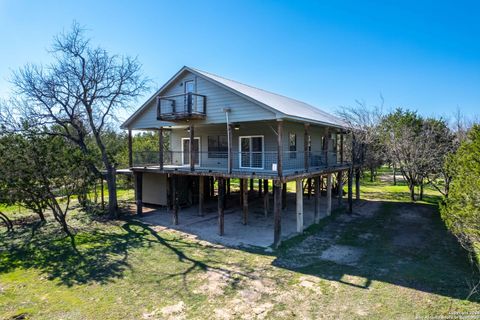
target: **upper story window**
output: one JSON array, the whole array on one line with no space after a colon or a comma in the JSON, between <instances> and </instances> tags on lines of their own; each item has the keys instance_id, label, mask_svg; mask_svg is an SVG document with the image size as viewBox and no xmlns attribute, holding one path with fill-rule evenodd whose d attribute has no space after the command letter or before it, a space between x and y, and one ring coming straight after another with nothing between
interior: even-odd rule
<instances>
[{"instance_id":1,"label":"upper story window","mask_svg":"<svg viewBox=\"0 0 480 320\"><path fill-rule=\"evenodd\" d=\"M228 140L226 135L219 135L217 136L208 136L208 158L227 158L228 156Z\"/></svg>"},{"instance_id":2,"label":"upper story window","mask_svg":"<svg viewBox=\"0 0 480 320\"><path fill-rule=\"evenodd\" d=\"M195 89L194 80L186 80L184 84L184 93L194 93L195 91Z\"/></svg>"},{"instance_id":3,"label":"upper story window","mask_svg":"<svg viewBox=\"0 0 480 320\"><path fill-rule=\"evenodd\" d=\"M297 144L296 134L294 133L290 133L289 136L289 144L290 158L292 158L292 159L296 158Z\"/></svg>"}]
</instances>

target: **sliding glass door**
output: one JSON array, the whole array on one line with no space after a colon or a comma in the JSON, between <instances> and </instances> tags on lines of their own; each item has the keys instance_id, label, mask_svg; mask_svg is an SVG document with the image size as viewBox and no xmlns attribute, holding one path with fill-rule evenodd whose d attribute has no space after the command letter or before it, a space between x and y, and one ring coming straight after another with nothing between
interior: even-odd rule
<instances>
[{"instance_id":1,"label":"sliding glass door","mask_svg":"<svg viewBox=\"0 0 480 320\"><path fill-rule=\"evenodd\" d=\"M263 169L263 157L264 159L263 151L264 145L263 140L263 136L245 136L240 138L240 168L254 168Z\"/></svg>"}]
</instances>

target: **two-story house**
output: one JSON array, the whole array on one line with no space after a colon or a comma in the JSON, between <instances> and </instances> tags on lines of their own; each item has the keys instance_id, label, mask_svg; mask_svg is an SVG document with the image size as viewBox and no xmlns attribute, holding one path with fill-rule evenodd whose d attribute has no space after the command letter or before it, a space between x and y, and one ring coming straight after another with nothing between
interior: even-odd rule
<instances>
[{"instance_id":1,"label":"two-story house","mask_svg":"<svg viewBox=\"0 0 480 320\"><path fill-rule=\"evenodd\" d=\"M189 67L183 67L120 126L129 131L129 165L135 176L137 212L141 214L143 203L171 206L174 220L178 222L178 209L181 204L198 205L199 215L203 214L204 200L213 198L216 180L217 189L219 230L221 236L224 231L224 201L230 179L240 178L241 202L244 223L248 224L248 180L258 179L260 192L265 200L263 205L268 206L269 198L273 192L274 244L280 243L282 198L285 199L285 182L297 181L297 231L303 231L303 181L313 182L314 197L320 197L321 182L326 177L327 213L331 211L332 174L336 174L340 192L342 192L342 173L349 169L349 164L343 156L344 136L348 127L340 119L315 107L299 101ZM132 130L159 130L159 148L138 153L132 153ZM315 221L319 220L321 209L319 203L315 208ZM273 190L269 190L269 180L273 181Z\"/></svg>"}]
</instances>

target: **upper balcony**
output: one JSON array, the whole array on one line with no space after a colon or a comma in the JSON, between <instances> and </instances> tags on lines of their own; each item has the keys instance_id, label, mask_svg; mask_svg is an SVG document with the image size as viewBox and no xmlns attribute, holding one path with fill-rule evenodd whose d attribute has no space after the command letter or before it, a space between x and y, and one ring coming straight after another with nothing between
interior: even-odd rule
<instances>
[{"instance_id":1,"label":"upper balcony","mask_svg":"<svg viewBox=\"0 0 480 320\"><path fill-rule=\"evenodd\" d=\"M173 121L177 120L198 119L204 119L206 116L206 96L194 93L187 93L168 96L161 96L157 97L157 120Z\"/></svg>"}]
</instances>

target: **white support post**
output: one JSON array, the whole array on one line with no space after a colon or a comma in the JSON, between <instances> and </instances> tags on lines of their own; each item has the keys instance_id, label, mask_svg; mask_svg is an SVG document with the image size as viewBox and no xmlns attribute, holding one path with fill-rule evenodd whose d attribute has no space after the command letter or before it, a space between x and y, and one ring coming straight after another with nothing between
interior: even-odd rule
<instances>
[{"instance_id":1,"label":"white support post","mask_svg":"<svg viewBox=\"0 0 480 320\"><path fill-rule=\"evenodd\" d=\"M333 174L329 173L327 175L327 201L326 214L327 216L331 215L332 201L332 175Z\"/></svg>"},{"instance_id":2,"label":"white support post","mask_svg":"<svg viewBox=\"0 0 480 320\"><path fill-rule=\"evenodd\" d=\"M304 227L303 218L303 196L302 179L298 178L297 180L296 178L296 201L297 221L297 232L300 232L299 233L303 232Z\"/></svg>"}]
</instances>

